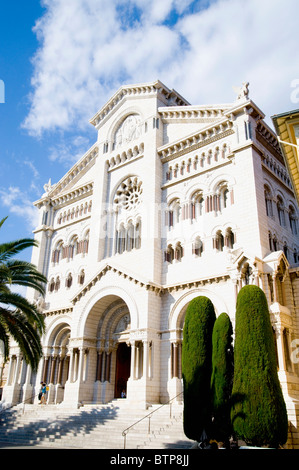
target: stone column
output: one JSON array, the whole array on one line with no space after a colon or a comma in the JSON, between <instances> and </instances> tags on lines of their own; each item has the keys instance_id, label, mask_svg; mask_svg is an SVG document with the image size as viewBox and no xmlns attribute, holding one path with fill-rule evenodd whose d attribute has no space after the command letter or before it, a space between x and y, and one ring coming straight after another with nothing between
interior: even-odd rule
<instances>
[{"instance_id":1,"label":"stone column","mask_svg":"<svg viewBox=\"0 0 299 470\"><path fill-rule=\"evenodd\" d=\"M10 356L8 372L7 383L8 385L12 385L13 379L13 374L15 363L15 356L13 355L11 356Z\"/></svg>"},{"instance_id":2,"label":"stone column","mask_svg":"<svg viewBox=\"0 0 299 470\"><path fill-rule=\"evenodd\" d=\"M50 378L50 382L48 383L53 384L54 384L55 378L55 370L56 368L57 356L53 356L55 357L52 357L51 365Z\"/></svg>"},{"instance_id":3,"label":"stone column","mask_svg":"<svg viewBox=\"0 0 299 470\"><path fill-rule=\"evenodd\" d=\"M49 356L45 356L43 365L42 380L43 382L47 382L48 369L49 361Z\"/></svg>"},{"instance_id":4,"label":"stone column","mask_svg":"<svg viewBox=\"0 0 299 470\"><path fill-rule=\"evenodd\" d=\"M77 380L78 378L79 383L81 383L83 376L84 357L85 350L83 347L79 347L78 349L79 353L79 359L77 367L78 367Z\"/></svg>"},{"instance_id":5,"label":"stone column","mask_svg":"<svg viewBox=\"0 0 299 470\"><path fill-rule=\"evenodd\" d=\"M286 365L284 352L283 339L283 326L279 324L280 325L276 324L275 329L277 337L277 347L278 361L278 365L279 371L284 372L286 371Z\"/></svg>"},{"instance_id":6,"label":"stone column","mask_svg":"<svg viewBox=\"0 0 299 470\"><path fill-rule=\"evenodd\" d=\"M136 352L136 348L135 341L131 341L131 369L130 376L131 380L135 380L135 368Z\"/></svg>"},{"instance_id":7,"label":"stone column","mask_svg":"<svg viewBox=\"0 0 299 470\"><path fill-rule=\"evenodd\" d=\"M68 382L71 383L73 382L73 376L74 358L74 352L73 348L69 348L70 356L69 371L68 378Z\"/></svg>"},{"instance_id":8,"label":"stone column","mask_svg":"<svg viewBox=\"0 0 299 470\"><path fill-rule=\"evenodd\" d=\"M144 340L143 343L143 376L146 380L148 378L149 372L149 342L148 340Z\"/></svg>"}]
</instances>

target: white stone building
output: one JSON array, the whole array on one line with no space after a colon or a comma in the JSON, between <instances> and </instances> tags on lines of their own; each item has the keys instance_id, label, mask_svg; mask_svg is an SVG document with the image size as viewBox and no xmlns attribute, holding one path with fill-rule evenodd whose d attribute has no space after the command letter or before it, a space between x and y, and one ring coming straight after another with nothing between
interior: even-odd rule
<instances>
[{"instance_id":1,"label":"white stone building","mask_svg":"<svg viewBox=\"0 0 299 470\"><path fill-rule=\"evenodd\" d=\"M236 296L242 286L249 283L259 284L267 296L277 345L278 368L293 432L297 429L299 388L297 347L299 343L299 269L298 208L276 136L264 121L264 114L249 97L246 83L233 104L191 105L175 91L157 82L121 87L90 121L97 131L96 142L56 185L47 184L42 198L34 204L40 212L40 222L34 233L40 247L33 251L32 262L49 278L45 299L36 298L46 317L47 331L43 339L44 358L36 375L31 374L19 356L17 348L13 348L3 397L12 403L37 394L41 379L49 383L48 403L103 403L120 396L122 390L126 391L127 399L143 405L168 401L182 392L181 367L182 331L187 304L196 296L204 295L212 300L217 315L226 311L234 322Z\"/></svg>"}]
</instances>

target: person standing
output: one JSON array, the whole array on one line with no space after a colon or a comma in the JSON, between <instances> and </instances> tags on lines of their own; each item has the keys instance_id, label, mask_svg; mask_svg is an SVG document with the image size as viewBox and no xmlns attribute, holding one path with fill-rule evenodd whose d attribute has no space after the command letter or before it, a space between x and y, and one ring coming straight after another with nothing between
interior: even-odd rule
<instances>
[{"instance_id":1,"label":"person standing","mask_svg":"<svg viewBox=\"0 0 299 470\"><path fill-rule=\"evenodd\" d=\"M42 394L41 397L41 404L46 404L46 400L47 388L46 383L43 382L42 384L41 393Z\"/></svg>"}]
</instances>

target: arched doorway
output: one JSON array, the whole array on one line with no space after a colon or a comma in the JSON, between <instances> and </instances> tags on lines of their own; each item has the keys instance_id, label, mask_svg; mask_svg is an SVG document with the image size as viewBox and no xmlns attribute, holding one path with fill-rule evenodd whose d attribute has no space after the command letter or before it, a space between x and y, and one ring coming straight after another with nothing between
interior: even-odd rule
<instances>
[{"instance_id":1,"label":"arched doorway","mask_svg":"<svg viewBox=\"0 0 299 470\"><path fill-rule=\"evenodd\" d=\"M127 382L130 376L131 356L131 347L124 342L118 344L116 355L116 361L115 384L115 398L119 398L122 397L122 392L124 392L127 397Z\"/></svg>"},{"instance_id":2,"label":"arched doorway","mask_svg":"<svg viewBox=\"0 0 299 470\"><path fill-rule=\"evenodd\" d=\"M182 295L175 303L169 317L169 328L170 334L167 354L169 358L168 381L167 387L170 398L178 395L183 391L182 374L182 357L183 335L183 331L186 313L189 304L194 298L204 296L210 299L214 306L216 316L223 311L229 312L227 306L221 297L211 290L203 288L195 288Z\"/></svg>"},{"instance_id":3,"label":"arched doorway","mask_svg":"<svg viewBox=\"0 0 299 470\"><path fill-rule=\"evenodd\" d=\"M65 384L68 379L69 371L70 354L69 349L69 343L71 332L69 324L62 322L53 329L48 338L47 343L47 352L44 354L42 371L41 376L41 380L49 385L48 402L51 403L61 403L64 398L64 390Z\"/></svg>"},{"instance_id":4,"label":"arched doorway","mask_svg":"<svg viewBox=\"0 0 299 470\"><path fill-rule=\"evenodd\" d=\"M88 314L84 327L84 341L87 345L87 339L94 345L90 350L91 357L89 361L88 374L87 379L80 386L80 399L97 403L107 402L115 398L121 397L121 392L127 389L127 382L130 376L131 362L131 347L129 346L131 323L131 317L130 310L126 301L121 297L117 295L109 293L100 297L93 305Z\"/></svg>"}]
</instances>

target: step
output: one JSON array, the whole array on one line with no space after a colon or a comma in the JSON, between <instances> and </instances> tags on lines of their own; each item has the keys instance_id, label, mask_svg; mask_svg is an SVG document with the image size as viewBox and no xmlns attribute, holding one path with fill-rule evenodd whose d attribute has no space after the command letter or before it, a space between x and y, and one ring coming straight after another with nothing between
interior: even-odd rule
<instances>
[{"instance_id":1,"label":"step","mask_svg":"<svg viewBox=\"0 0 299 470\"><path fill-rule=\"evenodd\" d=\"M108 404L102 405L85 404L79 408L63 407L59 405L29 405L17 407L0 415L1 424L0 429L0 446L10 445L64 448L123 448L125 440L122 433L129 425L134 424L128 431L126 438L126 448L184 448L193 444L184 436L182 420L182 405L173 405L170 410L170 406L152 405L146 410L136 408L124 400L118 401L116 400ZM133 424L150 413L150 417L146 417L143 421ZM150 432L148 432L148 425L150 421Z\"/></svg>"}]
</instances>

